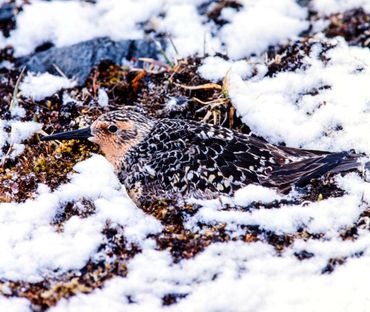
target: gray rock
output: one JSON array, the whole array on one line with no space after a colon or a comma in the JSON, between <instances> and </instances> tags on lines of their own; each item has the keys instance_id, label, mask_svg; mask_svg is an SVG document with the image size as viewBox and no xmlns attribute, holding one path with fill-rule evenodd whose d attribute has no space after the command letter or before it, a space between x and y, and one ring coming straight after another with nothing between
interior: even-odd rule
<instances>
[{"instance_id":1,"label":"gray rock","mask_svg":"<svg viewBox=\"0 0 370 312\"><path fill-rule=\"evenodd\" d=\"M25 66L30 71L38 73L48 72L54 74L58 74L55 65L69 78L75 77L79 85L84 84L94 66L98 65L102 60L109 60L117 64L122 64L122 59L130 60L134 58L146 57L158 59L159 53L157 46L153 41L144 39L136 40L113 41L106 37L90 40L65 47L58 48L54 47L44 51L35 53L29 56L23 57L17 60L18 66ZM138 62L135 66L141 66Z\"/></svg>"},{"instance_id":2,"label":"gray rock","mask_svg":"<svg viewBox=\"0 0 370 312\"><path fill-rule=\"evenodd\" d=\"M0 23L3 23L8 22L12 20L14 16L15 4L13 3L4 3L4 4L0 6Z\"/></svg>"},{"instance_id":3,"label":"gray rock","mask_svg":"<svg viewBox=\"0 0 370 312\"><path fill-rule=\"evenodd\" d=\"M9 37L10 31L15 28L15 24L16 24L15 18L16 4L14 3L5 3L1 4L2 1L0 0L0 32L2 32L5 37Z\"/></svg>"}]
</instances>

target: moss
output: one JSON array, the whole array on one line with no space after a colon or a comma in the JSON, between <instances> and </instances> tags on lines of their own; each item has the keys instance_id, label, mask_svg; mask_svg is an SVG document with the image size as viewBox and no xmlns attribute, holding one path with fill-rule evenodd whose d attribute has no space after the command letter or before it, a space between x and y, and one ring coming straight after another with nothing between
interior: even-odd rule
<instances>
[{"instance_id":1,"label":"moss","mask_svg":"<svg viewBox=\"0 0 370 312\"><path fill-rule=\"evenodd\" d=\"M80 161L90 157L91 152L98 152L98 148L92 144L84 145L77 141L67 141L61 144L55 143L48 143L38 142L34 139L27 144L24 152L15 162L9 161L0 169L0 194L4 194L0 198L1 201L11 201L22 202L29 198L34 197L38 184L43 183L47 185L53 189L62 183L67 181L67 174L73 170L73 166Z\"/></svg>"}]
</instances>

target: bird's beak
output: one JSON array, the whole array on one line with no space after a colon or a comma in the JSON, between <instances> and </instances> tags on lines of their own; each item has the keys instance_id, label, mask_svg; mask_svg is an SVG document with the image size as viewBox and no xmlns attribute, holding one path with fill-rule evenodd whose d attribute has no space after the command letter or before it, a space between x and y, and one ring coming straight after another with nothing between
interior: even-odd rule
<instances>
[{"instance_id":1,"label":"bird's beak","mask_svg":"<svg viewBox=\"0 0 370 312\"><path fill-rule=\"evenodd\" d=\"M92 136L90 127L86 127L88 128L84 128L76 130L58 133L51 135L42 137L40 141L60 140L82 139L88 139Z\"/></svg>"}]
</instances>

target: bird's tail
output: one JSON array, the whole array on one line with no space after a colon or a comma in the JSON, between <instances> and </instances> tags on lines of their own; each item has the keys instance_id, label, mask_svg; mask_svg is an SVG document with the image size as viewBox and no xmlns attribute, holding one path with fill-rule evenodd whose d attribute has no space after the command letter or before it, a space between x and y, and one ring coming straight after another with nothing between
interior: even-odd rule
<instances>
[{"instance_id":1,"label":"bird's tail","mask_svg":"<svg viewBox=\"0 0 370 312\"><path fill-rule=\"evenodd\" d=\"M290 163L282 166L272 171L271 173L262 184L268 186L278 187L283 192L289 191L293 185L300 187L307 185L312 179L320 177L324 175L341 173L360 169L364 167L370 170L370 162L363 164L358 160L362 157L357 154L346 152L339 153L334 153L315 157L311 157L300 161Z\"/></svg>"}]
</instances>

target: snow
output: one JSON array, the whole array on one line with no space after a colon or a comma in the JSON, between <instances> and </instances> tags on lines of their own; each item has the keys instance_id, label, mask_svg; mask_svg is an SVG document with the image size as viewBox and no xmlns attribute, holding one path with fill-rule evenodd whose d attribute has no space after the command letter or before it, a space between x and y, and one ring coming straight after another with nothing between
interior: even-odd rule
<instances>
[{"instance_id":1,"label":"snow","mask_svg":"<svg viewBox=\"0 0 370 312\"><path fill-rule=\"evenodd\" d=\"M250 185L246 187L239 190L235 192L234 198L236 206L237 205L246 206L253 202L272 202L272 201L280 199L281 197L275 190L266 188L258 185Z\"/></svg>"},{"instance_id":2,"label":"snow","mask_svg":"<svg viewBox=\"0 0 370 312\"><path fill-rule=\"evenodd\" d=\"M230 23L225 25L220 32L220 36L226 45L227 55L232 58L237 59L248 56L253 53L258 54L262 53L269 45L274 45L286 40L288 38L293 38L308 27L308 23L305 20L307 11L299 6L295 1L291 0L273 1L275 0L259 0L257 1L244 1L245 6L240 13L235 15Z\"/></svg>"},{"instance_id":3,"label":"snow","mask_svg":"<svg viewBox=\"0 0 370 312\"><path fill-rule=\"evenodd\" d=\"M38 131L42 128L41 124L34 122L24 122L16 121L14 122L10 122L7 124L11 125L11 131L8 140L7 140L11 147L12 152L10 153L10 157L13 159L23 153L25 146L20 143L31 137Z\"/></svg>"},{"instance_id":4,"label":"snow","mask_svg":"<svg viewBox=\"0 0 370 312\"><path fill-rule=\"evenodd\" d=\"M5 38L2 32L0 32L0 46L5 46L6 39Z\"/></svg>"},{"instance_id":5,"label":"snow","mask_svg":"<svg viewBox=\"0 0 370 312\"><path fill-rule=\"evenodd\" d=\"M139 0L125 0L127 1L103 0L97 1L96 5L87 2L73 1L54 1L50 2L38 0L34 0L31 5L26 5L21 13L17 16L17 27L12 33L6 43L15 46L16 56L22 56L33 52L36 47L41 44L49 41L54 43L58 47L69 45L97 37L110 36L115 40L126 39L134 39L142 36L142 31L138 28L137 23L145 21L161 8L161 1Z\"/></svg>"},{"instance_id":6,"label":"snow","mask_svg":"<svg viewBox=\"0 0 370 312\"><path fill-rule=\"evenodd\" d=\"M128 241L139 244L149 244L144 240L148 234L155 233L161 229L159 222L152 217L144 214L141 210L137 209L122 191L111 165L101 156L97 155L76 165L74 169L77 172L70 177L70 183L62 185L53 193L41 187L41 193L33 200L29 200L24 203L6 203L0 204L0 251L3 256L0 259L0 278L5 279L35 282L42 280L43 276L49 272L55 270L62 272L79 269L83 267L102 242L103 238L101 231L108 220L125 226L125 236ZM65 222L63 231L59 233L51 223L57 213L58 209L69 202L75 202L82 199L91 200L96 206L96 213L84 219L74 216Z\"/></svg>"},{"instance_id":7,"label":"snow","mask_svg":"<svg viewBox=\"0 0 370 312\"><path fill-rule=\"evenodd\" d=\"M9 156L13 159L21 154L24 150L24 145L22 142L30 138L38 131L42 128L41 124L31 121L26 121L24 122L11 120L7 121L0 120L0 156L3 156L2 148L4 147L7 142L10 146L11 152ZM10 128L10 133L4 130L6 128Z\"/></svg>"},{"instance_id":8,"label":"snow","mask_svg":"<svg viewBox=\"0 0 370 312\"><path fill-rule=\"evenodd\" d=\"M30 303L27 299L21 298L6 298L0 295L0 309L1 311L18 312L27 312L31 311L30 308Z\"/></svg>"},{"instance_id":9,"label":"snow","mask_svg":"<svg viewBox=\"0 0 370 312\"><path fill-rule=\"evenodd\" d=\"M157 1L143 0L138 1L132 0L98 0L95 6L91 3L76 1L62 1L56 0L49 2L38 0L33 0L30 5L26 5L23 10L17 17L17 28L11 32L10 38L0 40L0 47L9 44L15 46L15 56L22 56L33 52L37 46L46 42L53 42L58 48L97 37L108 36L114 40L135 39L145 36L139 24L147 22L158 32L163 32L173 39L174 44L180 55L184 57L196 54L201 55L208 54L213 55L217 52L226 53L233 58L240 58L254 53L259 54L270 45L295 37L309 26L305 19L307 14L306 10L298 6L294 0L282 0L277 4L274 0L252 1L242 1L244 6L239 13L229 9L222 10L222 15L227 19L233 19L230 23L218 29L197 12L197 6L207 1L187 1L161 0ZM168 54L175 57L176 53L172 47L168 47ZM163 17L158 17L163 11L167 14Z\"/></svg>"},{"instance_id":10,"label":"snow","mask_svg":"<svg viewBox=\"0 0 370 312\"><path fill-rule=\"evenodd\" d=\"M240 76L235 75L231 77L230 96L239 113L243 116L243 121L250 126L253 131L273 143L285 142L288 146L337 151L354 149L358 152L370 153L368 125L370 121L369 108L370 95L366 90L370 76L370 51L356 47L349 47L344 41L337 39L332 41L338 45L328 52L327 56L330 60L326 65L317 58L315 50L305 61L309 67L304 71L300 70L293 72L281 72L270 78L264 78L244 81ZM319 94L313 97L309 92L313 90L319 90ZM338 127L344 128L340 131L334 131Z\"/></svg>"},{"instance_id":11,"label":"snow","mask_svg":"<svg viewBox=\"0 0 370 312\"><path fill-rule=\"evenodd\" d=\"M14 64L10 62L5 60L5 61L0 62L0 68L12 69L14 68ZM0 45L1 47L1 43L0 41ZM0 35L1 37L1 33Z\"/></svg>"},{"instance_id":12,"label":"snow","mask_svg":"<svg viewBox=\"0 0 370 312\"><path fill-rule=\"evenodd\" d=\"M29 138L37 131L41 129L42 125L38 123L34 122L25 122L15 121L15 122L11 124L11 130L10 134L9 141L10 144L14 144L19 143Z\"/></svg>"},{"instance_id":13,"label":"snow","mask_svg":"<svg viewBox=\"0 0 370 312\"><path fill-rule=\"evenodd\" d=\"M370 2L367 0L327 0L323 1L321 0L313 0L312 3L313 8L323 15L328 15L343 12L347 10L353 9L356 8L362 8L369 13L370 9Z\"/></svg>"},{"instance_id":14,"label":"snow","mask_svg":"<svg viewBox=\"0 0 370 312\"><path fill-rule=\"evenodd\" d=\"M102 88L100 88L98 92L98 97L97 101L98 103L101 107L105 107L107 106L109 102L109 98L107 92Z\"/></svg>"},{"instance_id":15,"label":"snow","mask_svg":"<svg viewBox=\"0 0 370 312\"><path fill-rule=\"evenodd\" d=\"M232 22L218 29L211 23L204 23L204 17L199 16L193 3L183 3L175 5L168 5L167 14L163 19L158 21L159 26L158 29L169 34L173 40L175 46L179 53L183 57L196 54L203 56L205 53L214 56L215 52L226 53L230 58L237 59L254 54L259 54L270 45L278 43L289 38L293 38L308 27L308 23L304 20L307 14L306 10L301 8L292 0L279 1L278 5L274 0L264 0L262 1L241 1L244 6L239 13L229 9L224 9L221 15ZM167 52L174 54L170 47Z\"/></svg>"},{"instance_id":16,"label":"snow","mask_svg":"<svg viewBox=\"0 0 370 312\"><path fill-rule=\"evenodd\" d=\"M232 243L228 245L218 244L211 245L206 251L195 258L178 264L173 264L170 255L166 252L161 252L154 250L146 250L131 261L128 267L129 273L126 279L117 278L110 281L103 290L95 292L87 298L84 296L77 296L69 302L63 301L57 307L54 311L73 311L77 306L87 311L95 305L95 307L106 305L114 307L117 301L118 297L125 298L129 295L137 304L127 306L127 311L138 311L141 309L158 310L161 306L160 297L169 293L187 293L190 289L189 285L196 279L194 294L197 298L194 302L190 299L191 304L186 304L186 308L178 306L176 308L180 311L199 310L205 311L212 310L216 307L222 308L214 297L213 303L206 299L208 295L203 299L197 295L198 291L204 294L204 286L209 285L216 274L220 274L220 277L231 278L232 274L237 270L237 263L243 264L246 258L254 259L260 256L266 256L274 251L271 247L260 245L261 249L256 246L246 246L240 243ZM235 248L240 248L240 253L234 253ZM203 309L208 301L208 309ZM155 266L156 270L152 269ZM258 249L257 253L254 252Z\"/></svg>"},{"instance_id":17,"label":"snow","mask_svg":"<svg viewBox=\"0 0 370 312\"><path fill-rule=\"evenodd\" d=\"M220 42L218 39L211 36L211 31L210 26L203 26L203 20L197 12L196 8L193 4L185 3L174 5L169 5L166 16L159 23L159 30L170 34L173 39L174 44L180 55L185 57L196 54L203 55L206 53L213 55L216 51L220 50ZM175 54L172 47L168 49L170 54Z\"/></svg>"},{"instance_id":18,"label":"snow","mask_svg":"<svg viewBox=\"0 0 370 312\"><path fill-rule=\"evenodd\" d=\"M216 56L214 57L208 57L203 60L201 65L198 69L198 73L204 78L211 81L216 82L223 80L227 77L233 74L236 74L240 76L244 79L250 78L254 74L256 70L262 77L265 72L266 67L261 64L254 64L253 62L239 61L231 62L233 61L226 61L220 57Z\"/></svg>"},{"instance_id":19,"label":"snow","mask_svg":"<svg viewBox=\"0 0 370 312\"><path fill-rule=\"evenodd\" d=\"M203 206L187 223L187 228L196 230L198 222L207 224L224 223L239 227L243 225L257 225L266 230L282 234L284 233L293 234L300 228L305 228L311 233L322 233L334 231L339 231L347 226L348 228L358 219L360 214L367 206L361 202L366 203L370 195L370 183L365 183L356 175L349 175L339 180L339 184L346 190L348 189L348 194L338 198L331 198L315 202L307 203L303 205L283 205L278 208L265 208L253 209L250 211L226 210L216 201L205 201ZM235 193L235 203L247 206L252 202L271 203L272 201L281 199L280 195L273 191L259 186L253 186L251 185Z\"/></svg>"},{"instance_id":20,"label":"snow","mask_svg":"<svg viewBox=\"0 0 370 312\"><path fill-rule=\"evenodd\" d=\"M77 164L68 181L52 191L45 185L40 184L34 198L22 203L0 203L0 280L38 282L52 275L81 269L90 260L106 256L97 250L104 240L103 230L107 222L122 227L125 240L140 247L141 251L127 262L128 276L112 278L89 294L79 294L59 301L50 311L159 311L367 311L370 303L369 287L370 237L368 223L359 228L355 239L343 239L341 234L359 223L363 213L369 209L370 187L368 176L355 173L335 178L336 185L344 190L344 195L300 204L290 203L302 196L294 189L288 196L260 186L250 185L236 192L235 197L206 201L194 201L201 207L183 223L187 230L202 233L214 225L225 224L225 230L235 241L211 244L195 257L175 262L168 250L159 250L157 242L149 236L162 232L163 227L157 219L135 206L122 188L111 166L102 156L95 155ZM341 38L327 39L320 33L312 40L317 41L309 56L303 58L304 68L281 72L266 78L267 66L264 54L269 46L294 40L310 26L306 19L309 11L292 0L244 0L241 10L222 9L221 16L230 22L220 27L199 14L198 6L207 2L200 0L181 1L177 0L98 0L96 4L78 1L49 1L32 0L17 17L17 26L6 39L0 32L0 47L13 44L17 56L31 54L37 46L48 41L59 47L102 36L109 36L115 40L141 38L145 35L140 24L147 22L157 32L167 33L171 37L180 56L207 55L197 72L207 80L219 83L228 77L228 94L240 117L254 132L272 143L284 143L289 146L336 151L354 149L365 154L364 161L370 158L370 96L368 90L370 78L370 53L367 48L351 47ZM21 120L13 114L14 120L0 120L0 157L6 144L13 145L12 158L18 157L24 148L24 142L42 127L39 123ZM39 101L63 89L73 88L73 80L48 74L38 75L29 73L20 85L21 95ZM322 16L357 7L370 11L369 0L312 0L312 7ZM85 218L74 216L64 222L62 230L56 228L52 222L69 202L83 208L82 199L93 203L94 211ZM0 297L0 311L31 311L30 302L26 299ZM278 251L263 239L269 232L292 237L292 244ZM258 226L262 234L254 243L241 240L248 226ZM185 296L169 307L162 307L162 297L171 293ZM332 259L343 259L345 263L336 267L332 273L323 273ZM104 108L109 100L105 89L99 89L97 103ZM320 19L312 26L315 31L321 30L327 21ZM300 261L296 255L303 251L312 253L312 257ZM62 102L75 101L65 90ZM167 51L172 58L176 56L173 46L168 46ZM335 46L325 52L320 42ZM279 203L279 208L269 208L272 202ZM226 60L214 53L227 54ZM10 294L2 285L1 293Z\"/></svg>"},{"instance_id":21,"label":"snow","mask_svg":"<svg viewBox=\"0 0 370 312\"><path fill-rule=\"evenodd\" d=\"M51 73L35 74L29 73L22 81L19 87L22 96L30 98L36 101L42 100L47 97L52 95L58 91L62 89L73 88L76 84L76 82L65 77L57 76L50 74Z\"/></svg>"},{"instance_id":22,"label":"snow","mask_svg":"<svg viewBox=\"0 0 370 312\"><path fill-rule=\"evenodd\" d=\"M116 278L108 282L104 288L89 295L78 295L68 300L62 300L53 311L88 311L92 309L101 310L105 307L109 307L113 310L119 310L118 302L129 295L137 304L125 305L125 311L160 310L159 296L170 291L180 294L189 290L189 282L197 281L191 288L191 293L178 304L165 309L171 311L293 311L314 311L318 308L339 311L348 311L353 309L357 311L366 311L369 298L366 288L369 284L366 274L366 268L369 264L369 258L351 259L334 274L321 276L317 274L325 265L324 261L311 258L303 262L284 254L277 258L273 248L261 243L244 244L239 242L224 244L213 244L203 253L191 260L172 265L167 254L155 251L145 252L133 260L129 267L129 274L126 279ZM352 286L357 284L364 285L359 289ZM150 270L154 266L157 270Z\"/></svg>"}]
</instances>

